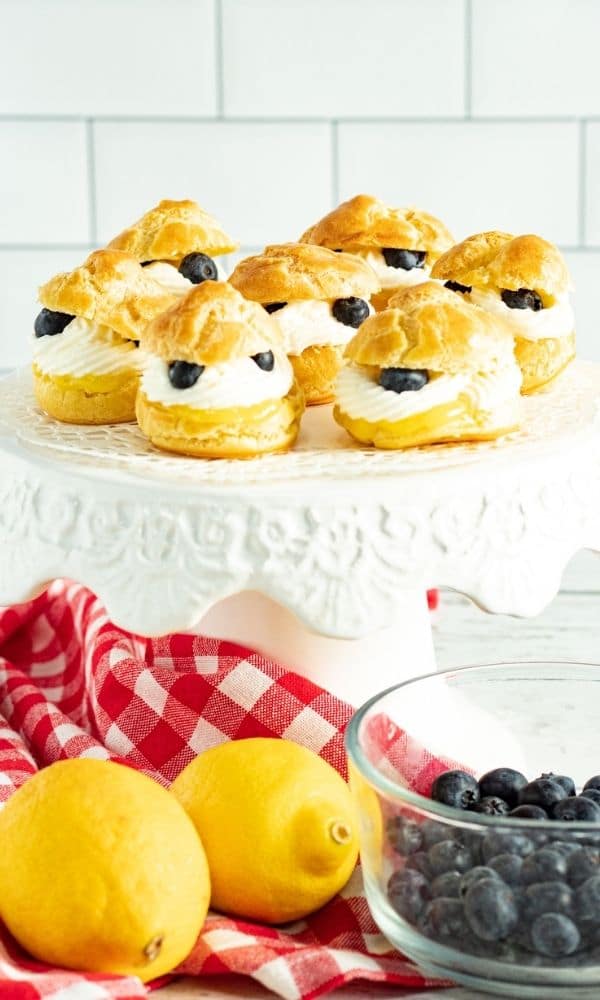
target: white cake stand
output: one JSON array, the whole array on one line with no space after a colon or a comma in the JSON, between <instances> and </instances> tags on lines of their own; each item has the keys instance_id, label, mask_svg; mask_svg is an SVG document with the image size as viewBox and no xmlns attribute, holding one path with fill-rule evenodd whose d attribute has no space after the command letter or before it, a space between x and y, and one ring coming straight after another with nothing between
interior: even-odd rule
<instances>
[{"instance_id":1,"label":"white cake stand","mask_svg":"<svg viewBox=\"0 0 600 1000\"><path fill-rule=\"evenodd\" d=\"M583 547L600 550L600 366L578 362L546 392L524 400L523 430L498 442L416 449L398 454L358 448L333 421L329 406L307 411L298 448L289 454L248 461L203 461L163 454L148 444L134 425L94 428L62 425L42 415L34 404L29 373L17 373L0 382L0 604L29 600L51 578L66 576L82 582L99 595L115 624L148 637L178 630L200 631L247 643L357 704L379 689L434 668L432 637L425 596L426 587L446 586L466 594L486 611L525 616L537 615L556 594L566 562Z\"/></svg>"}]
</instances>

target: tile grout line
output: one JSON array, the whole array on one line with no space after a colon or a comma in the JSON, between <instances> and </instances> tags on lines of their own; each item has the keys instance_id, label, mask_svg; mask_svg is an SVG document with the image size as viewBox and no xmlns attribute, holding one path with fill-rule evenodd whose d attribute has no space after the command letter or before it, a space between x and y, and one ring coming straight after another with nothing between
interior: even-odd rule
<instances>
[{"instance_id":1,"label":"tile grout line","mask_svg":"<svg viewBox=\"0 0 600 1000\"><path fill-rule=\"evenodd\" d=\"M89 233L91 243L95 244L97 241L97 213L96 190L95 153L94 125L92 117L85 120L86 134L87 166L88 192L89 216Z\"/></svg>"},{"instance_id":2,"label":"tile grout line","mask_svg":"<svg viewBox=\"0 0 600 1000\"><path fill-rule=\"evenodd\" d=\"M331 124L333 120L339 125L433 125L437 124L460 125L466 121L470 124L505 125L556 125L600 122L600 116L578 117L574 115L545 116L541 115L471 115L467 119L464 113L455 115L437 115L395 116L391 115L343 116L334 119L326 116L316 116L246 115L160 115L136 114L112 115L100 114L87 118L80 115L52 114L43 115L13 114L0 114L0 123L85 123L90 120L97 124L214 124L225 123L237 125L259 124L272 125L300 125Z\"/></svg>"},{"instance_id":3,"label":"tile grout line","mask_svg":"<svg viewBox=\"0 0 600 1000\"><path fill-rule=\"evenodd\" d=\"M339 138L338 121L334 119L331 123L331 173L332 187L331 191L332 197L332 204L334 207L338 205L340 200L339 193L340 184L339 171L340 162L339 157Z\"/></svg>"},{"instance_id":4,"label":"tile grout line","mask_svg":"<svg viewBox=\"0 0 600 1000\"><path fill-rule=\"evenodd\" d=\"M473 75L472 70L473 66L472 51L473 46L472 25L472 0L464 0L465 5L464 10L464 103L465 120L472 120L472 89Z\"/></svg>"},{"instance_id":5,"label":"tile grout line","mask_svg":"<svg viewBox=\"0 0 600 1000\"><path fill-rule=\"evenodd\" d=\"M587 127L585 119L579 122L579 140L578 144L579 162L578 223L578 241L581 246L585 246L586 234L587 187Z\"/></svg>"},{"instance_id":6,"label":"tile grout line","mask_svg":"<svg viewBox=\"0 0 600 1000\"><path fill-rule=\"evenodd\" d=\"M224 66L224 45L223 22L223 0L214 0L215 58L215 72L217 115L217 120L223 121L224 117L225 93Z\"/></svg>"}]
</instances>

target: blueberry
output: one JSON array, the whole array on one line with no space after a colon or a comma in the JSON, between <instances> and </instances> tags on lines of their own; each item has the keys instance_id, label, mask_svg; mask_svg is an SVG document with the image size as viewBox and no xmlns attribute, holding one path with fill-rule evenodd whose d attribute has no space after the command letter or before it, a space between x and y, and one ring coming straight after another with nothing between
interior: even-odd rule
<instances>
[{"instance_id":1,"label":"blueberry","mask_svg":"<svg viewBox=\"0 0 600 1000\"><path fill-rule=\"evenodd\" d=\"M432 871L429 861L428 854L423 851L418 851L408 857L405 864L405 869L415 870L416 871L428 878L432 877Z\"/></svg>"},{"instance_id":2,"label":"blueberry","mask_svg":"<svg viewBox=\"0 0 600 1000\"><path fill-rule=\"evenodd\" d=\"M553 819L570 822L581 821L600 821L600 805L596 803L589 798L582 796L570 796L555 805L552 812Z\"/></svg>"},{"instance_id":3,"label":"blueberry","mask_svg":"<svg viewBox=\"0 0 600 1000\"><path fill-rule=\"evenodd\" d=\"M448 871L435 878L431 884L431 892L434 897L459 898L460 893L460 888L462 877L461 873L457 871Z\"/></svg>"},{"instance_id":4,"label":"blueberry","mask_svg":"<svg viewBox=\"0 0 600 1000\"><path fill-rule=\"evenodd\" d=\"M463 872L467 871L473 864L472 856L466 848L452 840L446 840L433 845L429 851L427 857L432 874L436 876L452 870Z\"/></svg>"},{"instance_id":5,"label":"blueberry","mask_svg":"<svg viewBox=\"0 0 600 1000\"><path fill-rule=\"evenodd\" d=\"M387 889L390 902L396 912L409 921L415 922L431 897L428 880L419 872L405 868L394 873L389 880Z\"/></svg>"},{"instance_id":6,"label":"blueberry","mask_svg":"<svg viewBox=\"0 0 600 1000\"><path fill-rule=\"evenodd\" d=\"M74 316L66 313L43 308L35 319L34 328L36 338L40 338L44 336L53 336L62 333L66 326L73 320Z\"/></svg>"},{"instance_id":7,"label":"blueberry","mask_svg":"<svg viewBox=\"0 0 600 1000\"><path fill-rule=\"evenodd\" d=\"M453 280L448 280L444 282L445 287L453 291L463 294L472 292L472 286L465 285Z\"/></svg>"},{"instance_id":8,"label":"blueberry","mask_svg":"<svg viewBox=\"0 0 600 1000\"><path fill-rule=\"evenodd\" d=\"M463 905L462 901L455 898L447 898L439 897L428 904L424 913L424 926L431 937L459 938L463 939L468 932Z\"/></svg>"},{"instance_id":9,"label":"blueberry","mask_svg":"<svg viewBox=\"0 0 600 1000\"><path fill-rule=\"evenodd\" d=\"M364 300L355 296L345 298L340 298L335 300L332 307L332 313L335 319L339 322L347 326L358 328L369 315L369 308L368 303Z\"/></svg>"},{"instance_id":10,"label":"blueberry","mask_svg":"<svg viewBox=\"0 0 600 1000\"><path fill-rule=\"evenodd\" d=\"M194 252L185 256L181 261L178 268L179 272L193 284L199 284L207 280L218 280L218 269L213 259L204 253Z\"/></svg>"},{"instance_id":11,"label":"blueberry","mask_svg":"<svg viewBox=\"0 0 600 1000\"><path fill-rule=\"evenodd\" d=\"M516 854L503 853L489 859L488 863L488 867L496 872L499 877L508 885L517 885L520 881L523 858Z\"/></svg>"},{"instance_id":12,"label":"blueberry","mask_svg":"<svg viewBox=\"0 0 600 1000\"><path fill-rule=\"evenodd\" d=\"M600 875L595 875L584 882L577 888L575 896L575 906L578 919L583 922L596 924L600 924Z\"/></svg>"},{"instance_id":13,"label":"blueberry","mask_svg":"<svg viewBox=\"0 0 600 1000\"><path fill-rule=\"evenodd\" d=\"M576 926L570 918L561 913L545 913L537 918L533 923L531 929L531 940L534 948L538 953L555 959L569 955L576 951L580 943L580 934Z\"/></svg>"},{"instance_id":14,"label":"blueberry","mask_svg":"<svg viewBox=\"0 0 600 1000\"><path fill-rule=\"evenodd\" d=\"M423 843L423 836L420 824L412 820L399 816L395 816L388 822L386 830L388 838L393 849L403 856L408 856L421 850Z\"/></svg>"},{"instance_id":15,"label":"blueberry","mask_svg":"<svg viewBox=\"0 0 600 1000\"><path fill-rule=\"evenodd\" d=\"M489 796L501 798L513 809L518 803L518 796L521 789L527 785L527 778L519 771L509 768L497 768L486 773L478 780L482 799Z\"/></svg>"},{"instance_id":16,"label":"blueberry","mask_svg":"<svg viewBox=\"0 0 600 1000\"><path fill-rule=\"evenodd\" d=\"M534 850L534 844L529 836L519 833L514 833L507 831L494 831L485 837L482 847L482 854L486 863L492 858L499 854L504 853L515 854L524 858L531 854Z\"/></svg>"},{"instance_id":17,"label":"blueberry","mask_svg":"<svg viewBox=\"0 0 600 1000\"><path fill-rule=\"evenodd\" d=\"M423 388L429 380L427 371L419 369L393 368L383 368L380 373L379 384L385 389L400 393L407 391L417 391ZM464 772L446 772L450 774L456 773L461 774Z\"/></svg>"},{"instance_id":18,"label":"blueberry","mask_svg":"<svg viewBox=\"0 0 600 1000\"><path fill-rule=\"evenodd\" d=\"M536 820L544 820L549 818L546 810L539 806L533 805L521 805L510 811L509 815L518 818Z\"/></svg>"},{"instance_id":19,"label":"blueberry","mask_svg":"<svg viewBox=\"0 0 600 1000\"><path fill-rule=\"evenodd\" d=\"M600 790L600 774L592 777L585 783L584 787L584 791L587 791L589 789L595 789Z\"/></svg>"},{"instance_id":20,"label":"blueberry","mask_svg":"<svg viewBox=\"0 0 600 1000\"><path fill-rule=\"evenodd\" d=\"M480 797L478 784L473 776L464 771L458 770L449 770L439 775L433 782L431 790L431 799L452 807L464 810L472 807L478 802ZM387 371L402 371L402 369L387 369Z\"/></svg>"},{"instance_id":21,"label":"blueberry","mask_svg":"<svg viewBox=\"0 0 600 1000\"><path fill-rule=\"evenodd\" d=\"M483 814L493 816L501 816L509 814L509 806L504 800L496 796L485 796L473 807L473 811Z\"/></svg>"},{"instance_id":22,"label":"blueberry","mask_svg":"<svg viewBox=\"0 0 600 1000\"><path fill-rule=\"evenodd\" d=\"M541 298L538 293L533 290L524 288L520 288L516 290L504 289L501 292L501 297L504 303L511 309L529 309L533 311L538 311L543 309L543 303Z\"/></svg>"},{"instance_id":23,"label":"blueberry","mask_svg":"<svg viewBox=\"0 0 600 1000\"><path fill-rule=\"evenodd\" d=\"M275 302L263 304L263 308L270 314L274 313L284 308L287 304L287 302L280 301L282 302Z\"/></svg>"},{"instance_id":24,"label":"blueberry","mask_svg":"<svg viewBox=\"0 0 600 1000\"><path fill-rule=\"evenodd\" d=\"M574 796L577 794L574 780L571 777L563 775L557 775L551 772L547 773L543 773L540 777L543 779L551 779L559 783L565 790L567 796Z\"/></svg>"},{"instance_id":25,"label":"blueberry","mask_svg":"<svg viewBox=\"0 0 600 1000\"><path fill-rule=\"evenodd\" d=\"M523 909L526 919L531 921L541 914L549 912L571 914L573 905L573 892L564 882L556 881L548 881L530 884L525 891L523 902Z\"/></svg>"},{"instance_id":26,"label":"blueberry","mask_svg":"<svg viewBox=\"0 0 600 1000\"><path fill-rule=\"evenodd\" d=\"M382 252L386 265L397 269L410 270L417 268L423 268L427 252L415 250L391 248L382 248Z\"/></svg>"},{"instance_id":27,"label":"blueberry","mask_svg":"<svg viewBox=\"0 0 600 1000\"><path fill-rule=\"evenodd\" d=\"M496 877L475 882L469 889L465 897L465 913L469 926L477 937L485 941L498 941L507 937L517 924L518 920L518 912L512 891L507 887Z\"/></svg>"},{"instance_id":28,"label":"blueberry","mask_svg":"<svg viewBox=\"0 0 600 1000\"><path fill-rule=\"evenodd\" d=\"M577 887L590 878L600 874L600 852L595 847L582 847L580 850L572 854L567 861L567 880L573 886Z\"/></svg>"},{"instance_id":29,"label":"blueberry","mask_svg":"<svg viewBox=\"0 0 600 1000\"><path fill-rule=\"evenodd\" d=\"M573 854L581 850L581 845L575 842L563 841L553 841L550 845L554 849L562 853L568 859Z\"/></svg>"},{"instance_id":30,"label":"blueberry","mask_svg":"<svg viewBox=\"0 0 600 1000\"><path fill-rule=\"evenodd\" d=\"M565 798L567 793L560 783L550 778L540 778L531 782L519 790L519 805L525 804L538 806L550 812L555 804Z\"/></svg>"},{"instance_id":31,"label":"blueberry","mask_svg":"<svg viewBox=\"0 0 600 1000\"><path fill-rule=\"evenodd\" d=\"M525 859L521 872L521 877L523 884L527 885L538 882L544 882L558 880L566 878L567 870L567 860L563 854L550 847L542 847Z\"/></svg>"},{"instance_id":32,"label":"blueberry","mask_svg":"<svg viewBox=\"0 0 600 1000\"><path fill-rule=\"evenodd\" d=\"M186 362L187 361L174 361L169 364L168 369L168 373L169 379L174 388L185 389L192 387L197 381L204 370L204 366Z\"/></svg>"},{"instance_id":33,"label":"blueberry","mask_svg":"<svg viewBox=\"0 0 600 1000\"><path fill-rule=\"evenodd\" d=\"M465 896L472 885L484 879L498 879L499 877L495 870L486 866L476 866L467 871L462 875L459 892L461 897Z\"/></svg>"},{"instance_id":34,"label":"blueberry","mask_svg":"<svg viewBox=\"0 0 600 1000\"><path fill-rule=\"evenodd\" d=\"M274 356L272 351L264 351L256 354L252 356L252 359L260 369L267 372L271 372L274 367Z\"/></svg>"},{"instance_id":35,"label":"blueberry","mask_svg":"<svg viewBox=\"0 0 600 1000\"><path fill-rule=\"evenodd\" d=\"M581 792L581 796L589 799L599 805L600 805L600 789L594 788L585 789Z\"/></svg>"},{"instance_id":36,"label":"blueberry","mask_svg":"<svg viewBox=\"0 0 600 1000\"><path fill-rule=\"evenodd\" d=\"M447 826L434 820L426 820L421 827L425 847L428 848L441 841L449 839L450 834Z\"/></svg>"},{"instance_id":37,"label":"blueberry","mask_svg":"<svg viewBox=\"0 0 600 1000\"><path fill-rule=\"evenodd\" d=\"M483 836L481 832L472 830L457 828L454 832L454 840L459 843L470 852L474 865L478 865L483 862L481 856L481 848L483 841Z\"/></svg>"}]
</instances>

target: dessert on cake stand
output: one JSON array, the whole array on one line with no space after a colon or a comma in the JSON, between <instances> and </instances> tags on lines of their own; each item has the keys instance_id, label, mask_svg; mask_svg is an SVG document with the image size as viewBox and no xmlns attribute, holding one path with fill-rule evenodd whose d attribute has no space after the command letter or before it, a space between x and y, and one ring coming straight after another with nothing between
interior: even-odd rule
<instances>
[{"instance_id":1,"label":"dessert on cake stand","mask_svg":"<svg viewBox=\"0 0 600 1000\"><path fill-rule=\"evenodd\" d=\"M489 612L535 616L556 595L565 563L581 548L600 549L600 366L577 361L546 391L524 399L523 429L497 442L438 446L401 452L380 452L357 447L333 421L329 406L308 410L296 450L249 461L205 461L160 453L143 438L136 426L85 427L60 424L43 415L35 406L29 372L18 372L0 382L0 543L0 604L30 599L50 579L63 575L81 581L100 597L116 625L146 636L191 630L237 640L277 659L354 704L399 681L436 669L425 592L429 586L449 587L463 593Z\"/></svg>"}]
</instances>

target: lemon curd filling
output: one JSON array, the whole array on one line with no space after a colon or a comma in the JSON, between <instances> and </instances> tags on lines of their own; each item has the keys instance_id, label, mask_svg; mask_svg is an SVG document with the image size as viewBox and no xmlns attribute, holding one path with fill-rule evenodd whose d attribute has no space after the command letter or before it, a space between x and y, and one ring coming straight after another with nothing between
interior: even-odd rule
<instances>
[{"instance_id":1,"label":"lemon curd filling","mask_svg":"<svg viewBox=\"0 0 600 1000\"><path fill-rule=\"evenodd\" d=\"M267 421L277 413L281 406L282 399L271 399L251 406L233 407L218 409L200 409L182 404L178 405L166 405L148 399L142 391L141 397L145 406L161 415L162 420L177 428L179 433L185 433L192 437L204 431L209 427L232 426L240 425L244 426Z\"/></svg>"},{"instance_id":2,"label":"lemon curd filling","mask_svg":"<svg viewBox=\"0 0 600 1000\"><path fill-rule=\"evenodd\" d=\"M121 390L129 384L134 377L137 381L138 375L137 370L133 368L114 373L77 376L66 374L58 375L45 373L34 361L33 366L34 375L38 378L50 380L54 386L63 391L75 391L89 395L106 394Z\"/></svg>"},{"instance_id":3,"label":"lemon curd filling","mask_svg":"<svg viewBox=\"0 0 600 1000\"><path fill-rule=\"evenodd\" d=\"M334 408L334 419L360 442L384 448L396 448L468 438L496 437L499 433L513 429L518 423L520 374L515 364L497 373L468 373L453 375L431 372L427 384L420 390L399 393L384 389L378 382L381 369L354 365L344 370L338 379L336 404Z\"/></svg>"}]
</instances>

